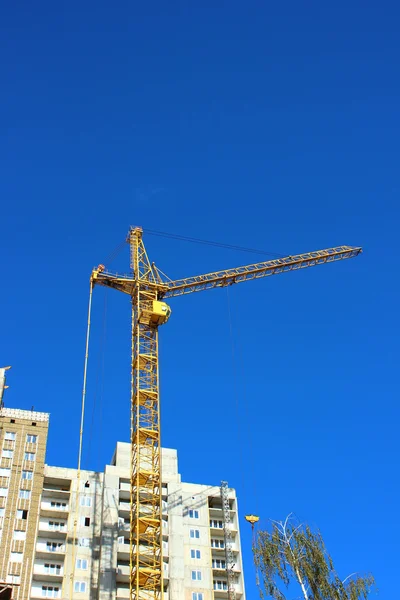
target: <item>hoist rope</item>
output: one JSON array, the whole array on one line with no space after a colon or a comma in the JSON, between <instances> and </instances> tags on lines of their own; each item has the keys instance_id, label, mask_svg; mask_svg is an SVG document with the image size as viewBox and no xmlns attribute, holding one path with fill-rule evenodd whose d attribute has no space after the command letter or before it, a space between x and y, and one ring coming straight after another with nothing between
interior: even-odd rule
<instances>
[{"instance_id":1,"label":"hoist rope","mask_svg":"<svg viewBox=\"0 0 400 600\"><path fill-rule=\"evenodd\" d=\"M94 394L89 435L87 457L87 464L91 465L92 451L92 444L94 436L95 422L96 412L98 412L99 420L97 430L99 434L97 439L99 452L100 453L102 437L102 413L103 403L104 381L105 348L107 324L107 308L108 288L104 288L104 297L102 321L102 336L100 340L100 344L96 374L96 380ZM99 464L102 456L98 456Z\"/></svg>"},{"instance_id":2,"label":"hoist rope","mask_svg":"<svg viewBox=\"0 0 400 600\"><path fill-rule=\"evenodd\" d=\"M192 237L169 233L161 231L144 228L143 231L150 235L189 242L194 243L208 245L228 249L256 254L267 255L276 257L281 258L285 256L285 255L274 252L245 247L213 241L196 238Z\"/></svg>"},{"instance_id":3,"label":"hoist rope","mask_svg":"<svg viewBox=\"0 0 400 600\"><path fill-rule=\"evenodd\" d=\"M72 560L70 582L70 598L73 599L73 586L75 570L76 544L76 538L79 513L79 493L81 472L84 422L85 410L86 389L89 349L91 319L91 315L93 288L93 281L91 277L90 282L88 313L86 339L84 365L83 382L81 408L81 415L79 437L79 442L78 459L76 485L75 493L74 506L75 513L74 517L73 526L72 549L71 548Z\"/></svg>"},{"instance_id":4,"label":"hoist rope","mask_svg":"<svg viewBox=\"0 0 400 600\"><path fill-rule=\"evenodd\" d=\"M253 497L252 501L255 511L258 511L258 504L257 483L255 471L255 460L252 433L250 422L251 416L249 410L249 405L247 397L246 376L244 369L244 359L240 339L240 333L237 335L238 343L235 344L235 340L233 324L233 314L230 296L229 287L227 287L228 314L232 351L232 358L234 373L234 381L237 413L238 425L238 431L240 431L244 420L246 429L245 433L241 432L239 441L241 454L240 461L241 467L243 470L243 465L249 463L245 473L249 472ZM245 442L248 449L248 455L247 460L243 458L243 446L241 441ZM243 404L245 414L242 420L240 410L240 404ZM241 380L242 388L242 395L238 387L239 379ZM237 367L235 345L238 349L237 356L239 367ZM244 492L247 488L242 480L242 482ZM242 473L242 478L244 481L244 473ZM241 398L242 402L238 399Z\"/></svg>"},{"instance_id":5,"label":"hoist rope","mask_svg":"<svg viewBox=\"0 0 400 600\"><path fill-rule=\"evenodd\" d=\"M233 333L233 329L229 288L226 288L227 294L228 317L229 323L229 328L231 347L233 378L233 382L235 402L237 425L237 432L239 452L239 461L241 477L242 492L244 497L246 490L244 472L242 437L241 425L240 410L239 393L237 373L236 362L235 346Z\"/></svg>"}]
</instances>

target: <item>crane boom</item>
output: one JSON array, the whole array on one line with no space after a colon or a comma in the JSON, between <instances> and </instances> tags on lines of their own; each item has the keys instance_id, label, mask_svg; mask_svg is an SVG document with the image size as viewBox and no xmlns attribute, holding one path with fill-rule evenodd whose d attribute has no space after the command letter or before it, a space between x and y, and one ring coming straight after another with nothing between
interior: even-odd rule
<instances>
[{"instance_id":1,"label":"crane boom","mask_svg":"<svg viewBox=\"0 0 400 600\"><path fill-rule=\"evenodd\" d=\"M291 256L210 273L177 280L157 281L156 268L152 265L152 281L148 281L148 285L157 288L159 300L218 287L222 287L233 284L314 266L355 257L363 251L361 247L340 246L332 248ZM103 271L95 271L96 283L110 287L131 295L135 287L135 279L129 276L119 276Z\"/></svg>"},{"instance_id":2,"label":"crane boom","mask_svg":"<svg viewBox=\"0 0 400 600\"><path fill-rule=\"evenodd\" d=\"M161 292L163 298L168 298L181 295L205 290L269 276L300 269L354 257L361 253L362 249L358 247L341 246L341 247L332 248L268 261L230 269L184 279L167 282L168 289L165 293Z\"/></svg>"},{"instance_id":3,"label":"crane boom","mask_svg":"<svg viewBox=\"0 0 400 600\"><path fill-rule=\"evenodd\" d=\"M170 311L164 299L232 284L354 257L363 252L360 247L344 246L277 259L173 281L166 278L149 260L143 243L142 228L136 227L129 231L131 275L123 276L107 272L102 264L92 271L91 283L113 288L129 295L132 303L132 364L131 409L130 530L130 600L162 600L164 588L163 531L162 505L163 497L161 465L161 454L158 349L158 327L169 319ZM235 597L234 584L230 581L229 600Z\"/></svg>"}]
</instances>

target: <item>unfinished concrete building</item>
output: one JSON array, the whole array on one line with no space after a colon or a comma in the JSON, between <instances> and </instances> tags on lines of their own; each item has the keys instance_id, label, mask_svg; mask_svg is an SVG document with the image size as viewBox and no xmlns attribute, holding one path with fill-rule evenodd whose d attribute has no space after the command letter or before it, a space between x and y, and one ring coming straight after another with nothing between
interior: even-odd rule
<instances>
[{"instance_id":1,"label":"unfinished concrete building","mask_svg":"<svg viewBox=\"0 0 400 600\"><path fill-rule=\"evenodd\" d=\"M129 598L130 443L118 442L111 462L102 473L65 468L44 465L49 415L45 413L0 408L0 444L1 450L0 483L0 584L3 598L18 600L36 599L45 597L84 600L120 600ZM164 600L207 600L228 598L228 587L233 585L237 599L245 600L236 494L231 488L182 482L178 469L177 450L162 449L163 503L163 544ZM230 560L227 565L226 528L228 519Z\"/></svg>"}]
</instances>

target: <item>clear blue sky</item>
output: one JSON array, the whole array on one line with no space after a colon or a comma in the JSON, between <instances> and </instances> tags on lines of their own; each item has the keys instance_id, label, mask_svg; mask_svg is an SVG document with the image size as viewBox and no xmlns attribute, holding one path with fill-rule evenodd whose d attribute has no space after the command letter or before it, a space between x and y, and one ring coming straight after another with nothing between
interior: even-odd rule
<instances>
[{"instance_id":1,"label":"clear blue sky","mask_svg":"<svg viewBox=\"0 0 400 600\"><path fill-rule=\"evenodd\" d=\"M89 275L93 266L104 261L133 225L290 254L343 244L364 246L364 255L350 261L237 286L230 291L236 362L233 368L226 290L217 290L173 300L170 323L161 332L163 445L178 449L183 479L217 485L223 477L239 491L241 513L259 512L263 524L291 512L321 529L341 575L364 569L375 573L382 599L395 597L398 547L398 374L399 294L398 269L400 95L399 8L396 2L144 2L100 2L10 2L1 8L1 157L0 167L2 280L0 365L11 364L7 405L51 412L48 463L74 466L76 462ZM116 441L129 439L130 311L127 297L95 289L84 466L99 469L110 459ZM251 255L147 236L149 255L171 278L252 262ZM257 598L251 564L250 533L242 519L248 599ZM110 267L123 270L129 261L126 251Z\"/></svg>"}]
</instances>

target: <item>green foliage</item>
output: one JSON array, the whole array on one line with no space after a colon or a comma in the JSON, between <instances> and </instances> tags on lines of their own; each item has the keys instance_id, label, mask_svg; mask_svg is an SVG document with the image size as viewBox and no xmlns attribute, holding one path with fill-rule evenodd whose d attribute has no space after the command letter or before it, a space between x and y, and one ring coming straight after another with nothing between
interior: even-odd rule
<instances>
[{"instance_id":1,"label":"green foliage","mask_svg":"<svg viewBox=\"0 0 400 600\"><path fill-rule=\"evenodd\" d=\"M326 550L323 539L319 531L314 532L306 525L297 525L291 520L289 515L285 522L272 522L271 531L261 531L257 534L253 548L255 564L261 580L259 584L261 597L270 597L276 600L288 600L280 588L288 588L290 583L294 580L301 588L304 600L367 600L370 590L374 583L372 575L362 576L354 574L341 581L334 568L332 560Z\"/></svg>"}]
</instances>

